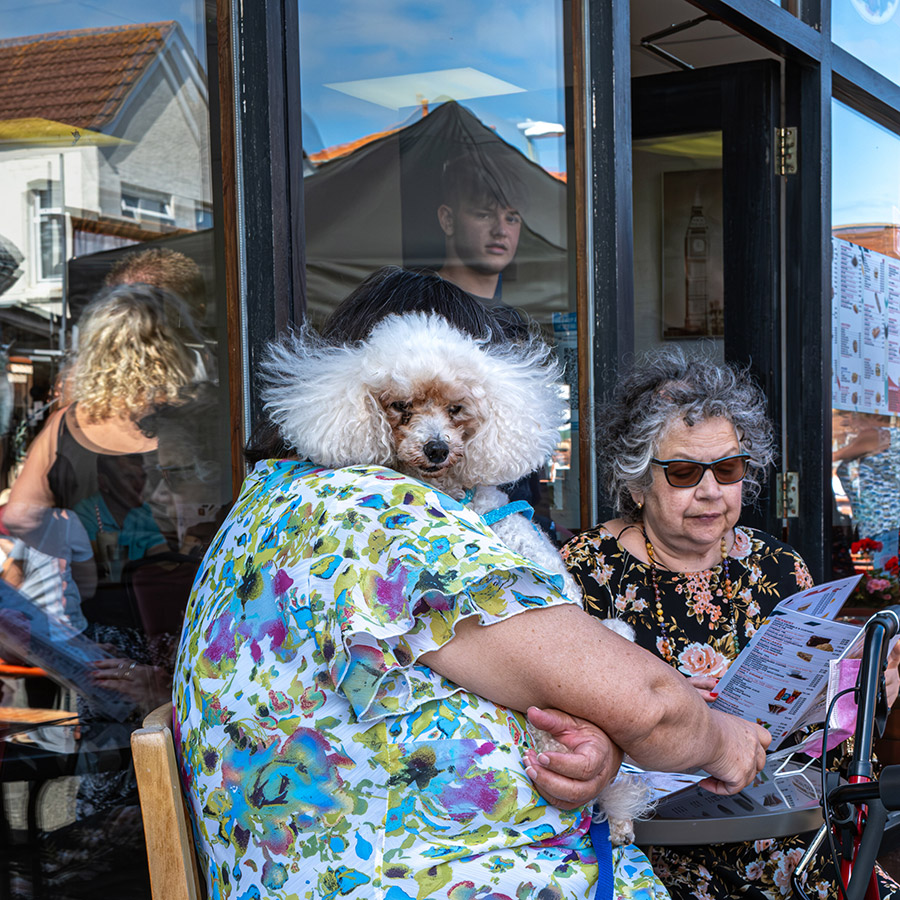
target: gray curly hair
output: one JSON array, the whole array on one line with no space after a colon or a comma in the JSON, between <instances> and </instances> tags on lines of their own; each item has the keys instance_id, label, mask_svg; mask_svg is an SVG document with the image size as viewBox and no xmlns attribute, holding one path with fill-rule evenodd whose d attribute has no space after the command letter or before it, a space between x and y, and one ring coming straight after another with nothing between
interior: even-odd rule
<instances>
[{"instance_id":1,"label":"gray curly hair","mask_svg":"<svg viewBox=\"0 0 900 900\"><path fill-rule=\"evenodd\" d=\"M690 426L711 418L723 418L734 424L742 451L750 455L750 465L743 483L743 500L753 500L758 496L768 468L774 458L774 438L772 425L766 413L766 398L746 369L731 365L721 365L702 357L686 357L680 348L653 351L639 360L619 381L610 400L598 409L597 447L601 479L617 511L628 522L639 519L639 510L631 491L646 491L652 483L651 460L669 428L680 419Z\"/></svg>"}]
</instances>

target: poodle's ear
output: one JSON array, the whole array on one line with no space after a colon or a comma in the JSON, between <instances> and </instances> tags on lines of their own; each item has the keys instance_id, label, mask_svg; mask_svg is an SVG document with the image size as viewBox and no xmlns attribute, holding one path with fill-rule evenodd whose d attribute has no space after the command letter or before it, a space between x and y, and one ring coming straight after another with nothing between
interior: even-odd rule
<instances>
[{"instance_id":1,"label":"poodle's ear","mask_svg":"<svg viewBox=\"0 0 900 900\"><path fill-rule=\"evenodd\" d=\"M332 468L354 465L390 465L393 453L390 428L380 406L359 376L361 348L357 346L335 346L324 343L307 328L270 347L261 368L269 383L262 395L267 411L286 439L301 457Z\"/></svg>"},{"instance_id":2,"label":"poodle's ear","mask_svg":"<svg viewBox=\"0 0 900 900\"><path fill-rule=\"evenodd\" d=\"M561 372L548 347L540 340L534 339L529 342L485 348L486 370L482 385L486 394L481 402L483 424L467 446L464 477L465 483L498 485L515 481L543 465L557 447L560 438L559 429L567 419L567 406L562 393Z\"/></svg>"}]
</instances>

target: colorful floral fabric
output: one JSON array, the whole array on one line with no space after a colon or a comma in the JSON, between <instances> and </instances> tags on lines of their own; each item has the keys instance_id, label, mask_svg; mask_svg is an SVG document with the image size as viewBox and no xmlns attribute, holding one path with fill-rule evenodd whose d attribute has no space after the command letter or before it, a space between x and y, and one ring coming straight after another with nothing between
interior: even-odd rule
<instances>
[{"instance_id":1,"label":"colorful floral fabric","mask_svg":"<svg viewBox=\"0 0 900 900\"><path fill-rule=\"evenodd\" d=\"M596 859L587 836L588 814L553 809L532 789L521 758L530 742L523 716L464 691L419 662L420 656L447 643L460 619L473 616L486 625L532 608L565 602L559 578L534 568L505 548L476 514L425 484L380 467L353 467L336 471L289 460L258 464L201 565L189 605L175 673L176 742L212 900L259 898L509 900L586 898L596 877ZM617 849L614 857L617 897L650 899L667 897L639 850Z\"/></svg>"},{"instance_id":2,"label":"colorful floral fabric","mask_svg":"<svg viewBox=\"0 0 900 900\"><path fill-rule=\"evenodd\" d=\"M655 597L649 566L632 556L606 527L600 526L578 535L562 549L566 564L581 587L588 612L603 617L617 616L634 625L637 643L665 658L686 675L721 675L778 601L813 583L801 557L788 546L763 533L747 527L737 527L727 569L732 585L733 609L726 608L724 566L684 575L657 568L657 581L664 610L665 629L661 630L655 614ZM699 847L645 847L654 870L675 900L778 900L791 896L790 878L811 836L807 835ZM821 900L840 896L828 853L823 849L811 865L804 879L808 895ZM886 898L897 886L879 870L879 880Z\"/></svg>"}]
</instances>

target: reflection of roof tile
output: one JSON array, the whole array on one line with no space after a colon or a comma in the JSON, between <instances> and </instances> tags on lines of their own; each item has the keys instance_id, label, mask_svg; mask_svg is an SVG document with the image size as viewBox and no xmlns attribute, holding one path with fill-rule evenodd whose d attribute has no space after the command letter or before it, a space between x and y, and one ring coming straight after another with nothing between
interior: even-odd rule
<instances>
[{"instance_id":1,"label":"reflection of roof tile","mask_svg":"<svg viewBox=\"0 0 900 900\"><path fill-rule=\"evenodd\" d=\"M399 132L403 127L399 127L367 135L361 138L341 144L328 147L310 154L308 158L314 163L320 163L343 157L366 145L386 136Z\"/></svg>"},{"instance_id":2,"label":"reflection of roof tile","mask_svg":"<svg viewBox=\"0 0 900 900\"><path fill-rule=\"evenodd\" d=\"M69 31L0 40L0 119L40 117L83 128L100 128L114 118L122 102L158 54L176 25L172 22L155 23Z\"/></svg>"}]
</instances>

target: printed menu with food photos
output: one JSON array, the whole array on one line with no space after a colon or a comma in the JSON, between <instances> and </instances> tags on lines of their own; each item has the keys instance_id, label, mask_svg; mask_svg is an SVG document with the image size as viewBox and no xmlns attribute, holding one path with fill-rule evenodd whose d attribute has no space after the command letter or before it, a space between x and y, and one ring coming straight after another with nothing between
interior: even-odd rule
<instances>
[{"instance_id":1,"label":"printed menu with food photos","mask_svg":"<svg viewBox=\"0 0 900 900\"><path fill-rule=\"evenodd\" d=\"M830 661L853 653L862 643L863 629L856 625L833 621L861 576L857 575L813 587L797 593L779 603L733 662L716 687L718 695L712 707L760 724L772 734L772 749L776 749L783 739L806 724L824 721L826 695Z\"/></svg>"},{"instance_id":2,"label":"printed menu with food photos","mask_svg":"<svg viewBox=\"0 0 900 900\"><path fill-rule=\"evenodd\" d=\"M832 404L834 408L883 415L900 411L900 263L893 258L838 238L832 238Z\"/></svg>"}]
</instances>

